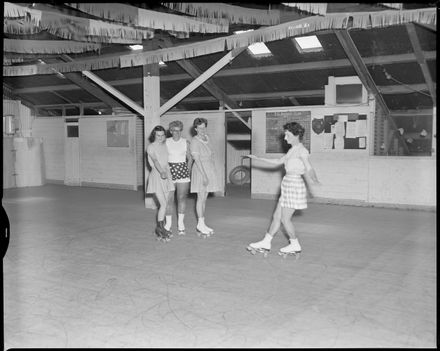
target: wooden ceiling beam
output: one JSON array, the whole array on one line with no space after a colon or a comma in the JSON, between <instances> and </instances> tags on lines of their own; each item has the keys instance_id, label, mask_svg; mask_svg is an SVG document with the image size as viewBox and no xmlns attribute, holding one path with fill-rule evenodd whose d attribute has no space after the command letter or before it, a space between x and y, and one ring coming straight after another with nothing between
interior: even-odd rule
<instances>
[{"instance_id":1,"label":"wooden ceiling beam","mask_svg":"<svg viewBox=\"0 0 440 351\"><path fill-rule=\"evenodd\" d=\"M70 72L63 75L75 84L80 88L84 90L95 97L99 100L103 102L110 107L123 107L120 103L112 97L107 94L98 87L88 81L88 80L84 79L80 73ZM70 62L75 61L67 55L61 55L60 58L65 62Z\"/></svg>"},{"instance_id":2,"label":"wooden ceiling beam","mask_svg":"<svg viewBox=\"0 0 440 351\"><path fill-rule=\"evenodd\" d=\"M380 107L386 118L390 123L394 131L397 131L397 127L393 119L390 115L390 112L379 90L369 72L361 56L347 30L336 30L335 33L340 43L358 75L362 83L371 95L372 94L375 98L377 103ZM406 155L409 155L409 150L405 141L398 131L396 134L404 149Z\"/></svg>"},{"instance_id":3,"label":"wooden ceiling beam","mask_svg":"<svg viewBox=\"0 0 440 351\"><path fill-rule=\"evenodd\" d=\"M342 68L351 66L349 59L341 59L339 60L319 61L306 63L290 64L267 66L262 66L258 68L258 74L265 74L291 72L298 71L323 69L332 68ZM366 65L381 65L399 63L404 63L416 61L415 54L402 54L400 55L392 55L363 58ZM75 85L56 85L14 89L13 92L17 94L26 93L33 93L44 92L50 90L62 91L63 90L77 90L82 89ZM232 76L234 77L246 75L255 75L255 67L248 68L226 69L216 73L216 77L225 77ZM142 78L132 78L126 79L106 81L113 86L131 85L142 84ZM166 82L180 80L191 79L191 75L187 73L160 76L161 82ZM436 59L436 51L425 51L423 54L426 60L432 59Z\"/></svg>"},{"instance_id":4,"label":"wooden ceiling beam","mask_svg":"<svg viewBox=\"0 0 440 351\"><path fill-rule=\"evenodd\" d=\"M202 85L207 91L215 97L218 101L222 101L224 105L228 110L238 109L241 107L233 100L221 89L216 85L212 79L208 78ZM190 75L194 80L203 74L194 64L187 60L177 60L176 63ZM232 114L239 120L249 129L251 129L250 124L246 121L236 112L232 110ZM162 47L169 47L173 45L170 40L164 37L162 41L165 45L159 45Z\"/></svg>"},{"instance_id":5,"label":"wooden ceiling beam","mask_svg":"<svg viewBox=\"0 0 440 351\"><path fill-rule=\"evenodd\" d=\"M201 75L193 81L181 91L163 105L161 106L159 112L161 116L163 114L197 88L218 71L223 67L230 62L243 51L247 49L245 48L247 47L235 49L229 52L209 68Z\"/></svg>"},{"instance_id":6,"label":"wooden ceiling beam","mask_svg":"<svg viewBox=\"0 0 440 351\"><path fill-rule=\"evenodd\" d=\"M434 106L436 106L436 88L434 84L421 47L420 42L417 35L415 25L412 23L406 23L406 28L418 63L422 71L424 78L429 90Z\"/></svg>"}]
</instances>

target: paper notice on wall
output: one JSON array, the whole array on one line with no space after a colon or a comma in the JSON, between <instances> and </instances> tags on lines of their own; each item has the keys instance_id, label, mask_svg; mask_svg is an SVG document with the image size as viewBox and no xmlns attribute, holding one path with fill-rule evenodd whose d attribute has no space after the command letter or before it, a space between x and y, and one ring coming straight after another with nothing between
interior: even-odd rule
<instances>
[{"instance_id":1,"label":"paper notice on wall","mask_svg":"<svg viewBox=\"0 0 440 351\"><path fill-rule=\"evenodd\" d=\"M355 138L357 137L357 133L356 124L357 121L350 121L346 122L346 132L345 137L348 138Z\"/></svg>"},{"instance_id":2,"label":"paper notice on wall","mask_svg":"<svg viewBox=\"0 0 440 351\"><path fill-rule=\"evenodd\" d=\"M333 133L326 133L322 135L324 136L323 144L323 149L333 149L333 145L334 135Z\"/></svg>"},{"instance_id":3,"label":"paper notice on wall","mask_svg":"<svg viewBox=\"0 0 440 351\"><path fill-rule=\"evenodd\" d=\"M342 137L336 137L334 141L334 149L337 150L343 150L344 148L344 138Z\"/></svg>"},{"instance_id":4,"label":"paper notice on wall","mask_svg":"<svg viewBox=\"0 0 440 351\"><path fill-rule=\"evenodd\" d=\"M338 118L338 122L347 122L348 120L348 115L339 115Z\"/></svg>"},{"instance_id":5,"label":"paper notice on wall","mask_svg":"<svg viewBox=\"0 0 440 351\"><path fill-rule=\"evenodd\" d=\"M367 121L365 120L358 120L354 123L356 123L356 136L358 137L362 137L367 136Z\"/></svg>"},{"instance_id":6,"label":"paper notice on wall","mask_svg":"<svg viewBox=\"0 0 440 351\"><path fill-rule=\"evenodd\" d=\"M366 148L366 137L360 137L359 140L359 148Z\"/></svg>"},{"instance_id":7,"label":"paper notice on wall","mask_svg":"<svg viewBox=\"0 0 440 351\"><path fill-rule=\"evenodd\" d=\"M341 137L345 136L345 123L339 121L334 124L334 132L336 137Z\"/></svg>"},{"instance_id":8,"label":"paper notice on wall","mask_svg":"<svg viewBox=\"0 0 440 351\"><path fill-rule=\"evenodd\" d=\"M314 136L311 141L311 151L313 152L320 151L324 149L325 149L325 134L321 134L321 135Z\"/></svg>"}]
</instances>

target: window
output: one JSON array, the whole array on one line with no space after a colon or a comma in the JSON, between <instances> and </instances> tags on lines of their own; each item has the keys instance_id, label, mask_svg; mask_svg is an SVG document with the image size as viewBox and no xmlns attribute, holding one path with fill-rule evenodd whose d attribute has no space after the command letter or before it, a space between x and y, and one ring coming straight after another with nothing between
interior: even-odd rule
<instances>
[{"instance_id":1,"label":"window","mask_svg":"<svg viewBox=\"0 0 440 351\"><path fill-rule=\"evenodd\" d=\"M318 38L314 35L310 36L307 36L295 38L293 40L299 52L302 53L316 52L323 51L323 48Z\"/></svg>"},{"instance_id":2,"label":"window","mask_svg":"<svg viewBox=\"0 0 440 351\"><path fill-rule=\"evenodd\" d=\"M258 42L248 46L248 49L251 53L253 55L256 57L263 57L272 56L272 53L266 45L262 42ZM235 31L234 34L239 34L252 31L254 30L253 29L249 30Z\"/></svg>"}]
</instances>

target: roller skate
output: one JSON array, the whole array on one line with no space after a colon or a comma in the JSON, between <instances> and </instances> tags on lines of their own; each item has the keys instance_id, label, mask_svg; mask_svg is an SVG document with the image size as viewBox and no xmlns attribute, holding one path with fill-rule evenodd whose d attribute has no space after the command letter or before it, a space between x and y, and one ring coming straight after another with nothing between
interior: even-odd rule
<instances>
[{"instance_id":1,"label":"roller skate","mask_svg":"<svg viewBox=\"0 0 440 351\"><path fill-rule=\"evenodd\" d=\"M207 227L204 221L204 217L200 217L198 221L198 223L196 227L196 232L199 238L200 237L205 238L209 237L214 234L214 232L212 228Z\"/></svg>"},{"instance_id":2,"label":"roller skate","mask_svg":"<svg viewBox=\"0 0 440 351\"><path fill-rule=\"evenodd\" d=\"M163 223L163 221L159 221L157 226L155 230L155 233L157 237L157 240L161 241L166 242L170 241L170 232L165 229Z\"/></svg>"},{"instance_id":3,"label":"roller skate","mask_svg":"<svg viewBox=\"0 0 440 351\"><path fill-rule=\"evenodd\" d=\"M180 235L184 235L186 234L185 230L184 219L184 214L180 213L178 213L178 226L177 224L178 229L177 233L180 237Z\"/></svg>"},{"instance_id":4,"label":"roller skate","mask_svg":"<svg viewBox=\"0 0 440 351\"><path fill-rule=\"evenodd\" d=\"M264 238L260 241L253 243L249 244L246 249L251 252L252 255L254 255L258 252L263 253L263 256L266 258L271 249L271 241L273 237L268 233L266 233Z\"/></svg>"},{"instance_id":5,"label":"roller skate","mask_svg":"<svg viewBox=\"0 0 440 351\"><path fill-rule=\"evenodd\" d=\"M204 239L211 236L213 233L214 232L210 231L205 227L196 226L196 232L198 236L198 237L202 237Z\"/></svg>"},{"instance_id":6,"label":"roller skate","mask_svg":"<svg viewBox=\"0 0 440 351\"><path fill-rule=\"evenodd\" d=\"M277 253L285 259L288 255L292 255L292 253L295 257L295 259L298 259L300 256L301 251L301 247L298 241L298 239L290 239L290 244L285 247L281 248L279 252Z\"/></svg>"}]
</instances>

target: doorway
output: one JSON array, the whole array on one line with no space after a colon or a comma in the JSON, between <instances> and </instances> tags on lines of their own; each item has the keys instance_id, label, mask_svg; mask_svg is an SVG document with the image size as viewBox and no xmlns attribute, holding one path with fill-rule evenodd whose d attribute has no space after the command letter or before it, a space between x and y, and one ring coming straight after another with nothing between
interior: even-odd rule
<instances>
[{"instance_id":1,"label":"doorway","mask_svg":"<svg viewBox=\"0 0 440 351\"><path fill-rule=\"evenodd\" d=\"M64 185L70 185L75 186L80 185L80 161L79 138L79 126L78 119L66 119L65 130L65 170Z\"/></svg>"},{"instance_id":2,"label":"doorway","mask_svg":"<svg viewBox=\"0 0 440 351\"><path fill-rule=\"evenodd\" d=\"M251 194L251 173L250 160L242 157L251 153L251 131L237 116L237 115L247 123L250 124L252 112L251 110L245 111L229 111L225 112L226 124L226 172L225 176L226 182L226 187L225 191L227 196L232 196L250 198Z\"/></svg>"}]
</instances>

